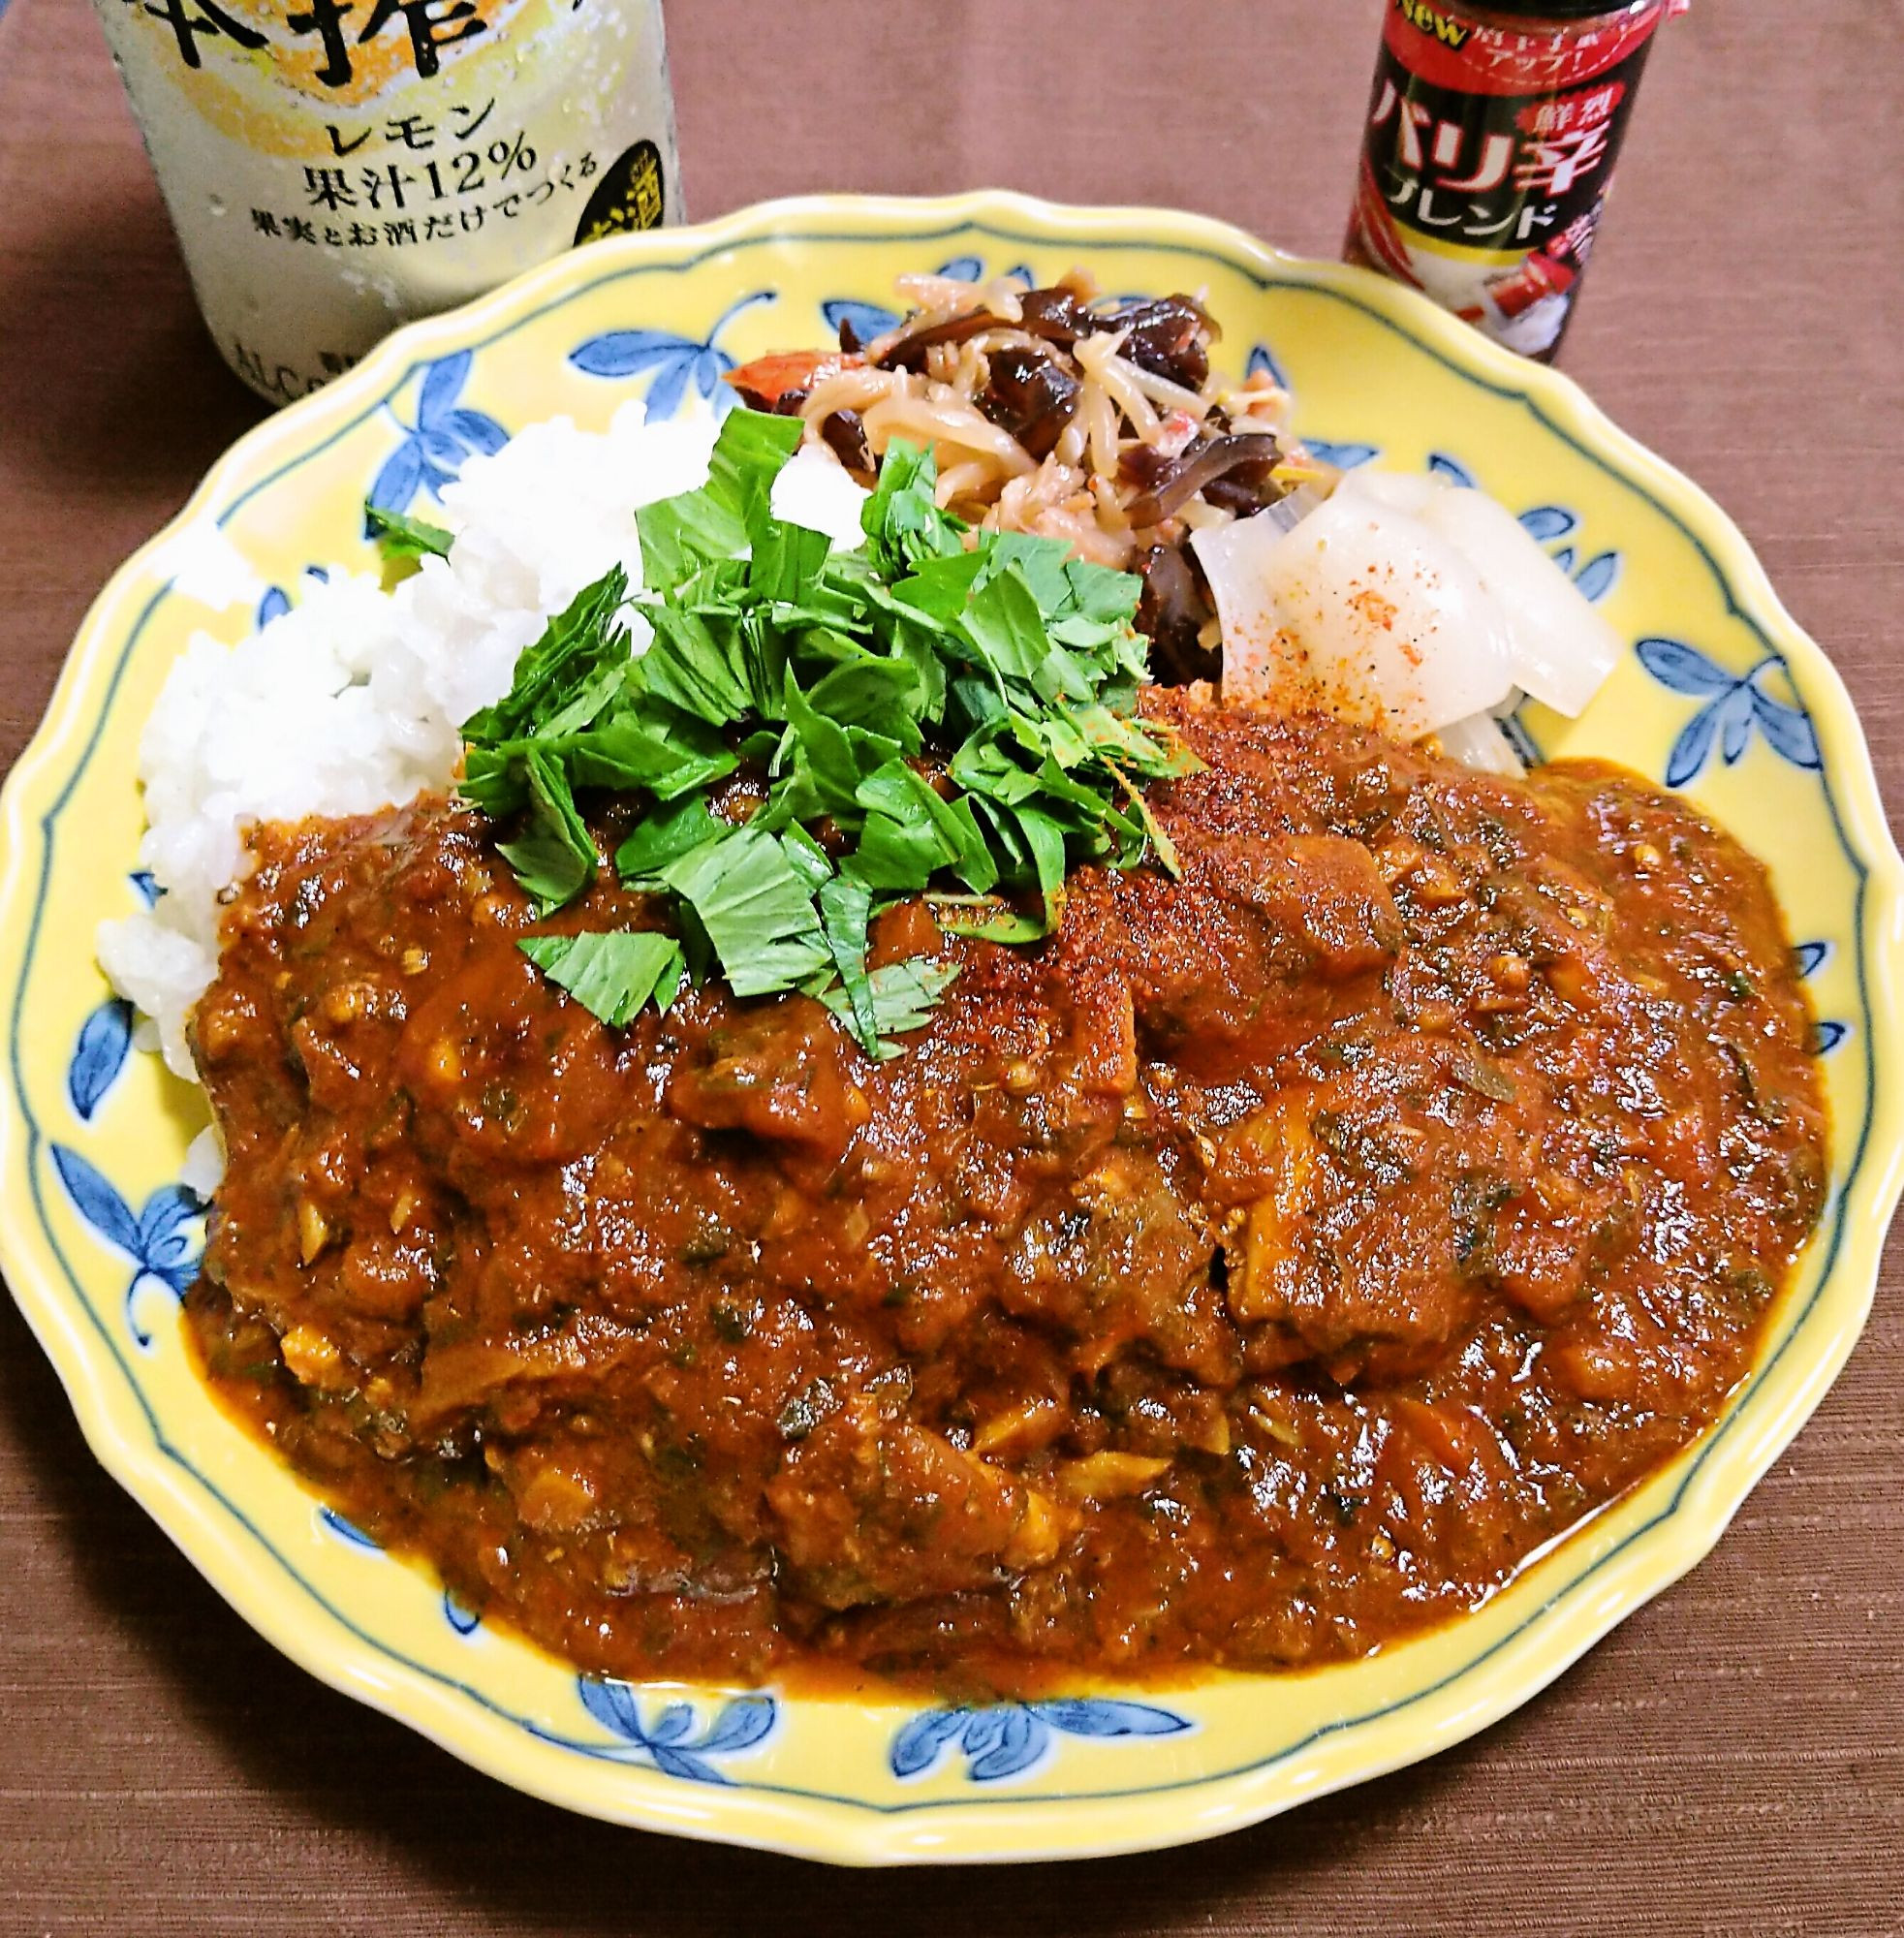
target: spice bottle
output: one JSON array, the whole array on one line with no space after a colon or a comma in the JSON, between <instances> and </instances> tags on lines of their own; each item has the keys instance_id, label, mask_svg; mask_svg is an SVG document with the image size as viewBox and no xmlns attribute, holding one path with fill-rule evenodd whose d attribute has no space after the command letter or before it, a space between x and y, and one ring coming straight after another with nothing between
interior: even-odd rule
<instances>
[{"instance_id":1,"label":"spice bottle","mask_svg":"<svg viewBox=\"0 0 1904 1938\"><path fill-rule=\"evenodd\" d=\"M400 323L462 301L580 240L680 219L676 150L659 0L94 0L175 227L200 306L221 351L246 384L278 404L320 387Z\"/></svg>"},{"instance_id":2,"label":"spice bottle","mask_svg":"<svg viewBox=\"0 0 1904 1938\"><path fill-rule=\"evenodd\" d=\"M1345 256L1417 288L1509 347L1545 361L1552 358L1572 315L1653 34L1665 18L1686 10L1687 0L1486 0L1486 4L1390 0L1375 78Z\"/></svg>"}]
</instances>

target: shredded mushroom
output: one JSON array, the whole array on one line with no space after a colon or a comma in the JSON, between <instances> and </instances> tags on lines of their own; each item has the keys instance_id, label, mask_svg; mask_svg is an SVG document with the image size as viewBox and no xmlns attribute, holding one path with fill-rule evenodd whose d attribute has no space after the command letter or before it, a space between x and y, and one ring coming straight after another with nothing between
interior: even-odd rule
<instances>
[{"instance_id":1,"label":"shredded mushroom","mask_svg":"<svg viewBox=\"0 0 1904 1938\"><path fill-rule=\"evenodd\" d=\"M1155 553L1178 550L1191 531L1218 526L1276 501L1304 476L1305 455L1285 437L1287 395L1264 375L1238 380L1211 370L1208 353L1219 332L1194 296L1102 302L1090 279L1076 270L1055 284L1033 290L1008 278L978 287L938 276L906 276L897 284L909 313L891 331L864 344L845 325L838 353L767 357L734 371L728 381L756 407L801 416L811 438L867 480L892 438L932 447L939 466L938 501L976 526L1063 538L1088 560L1148 573ZM1193 640L1211 614L1196 567L1179 559L1168 603L1188 664L1204 662Z\"/></svg>"}]
</instances>

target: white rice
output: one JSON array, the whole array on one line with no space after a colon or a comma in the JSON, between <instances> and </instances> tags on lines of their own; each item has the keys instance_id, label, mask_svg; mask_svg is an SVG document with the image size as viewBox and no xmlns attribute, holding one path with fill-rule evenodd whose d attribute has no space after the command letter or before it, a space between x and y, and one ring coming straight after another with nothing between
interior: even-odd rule
<instances>
[{"instance_id":1,"label":"white rice","mask_svg":"<svg viewBox=\"0 0 1904 1938\"><path fill-rule=\"evenodd\" d=\"M456 535L449 559L425 558L421 571L386 594L374 578L333 572L328 583L310 579L300 604L233 646L197 634L168 676L141 738L139 763L148 823L139 859L165 891L151 911L101 924L98 957L114 988L155 1022L167 1065L184 1079L198 1081L185 1032L189 1015L216 973L220 898L244 873L246 830L261 821L370 812L451 783L460 751L459 723L508 691L517 656L580 589L620 561L640 583L637 509L705 482L715 427L711 413L647 425L640 403L627 404L600 435L561 418L527 427L493 455L472 457L430 515ZM798 453L774 487L775 514L855 546L863 492L824 449ZM650 637L637 617L635 650Z\"/></svg>"}]
</instances>

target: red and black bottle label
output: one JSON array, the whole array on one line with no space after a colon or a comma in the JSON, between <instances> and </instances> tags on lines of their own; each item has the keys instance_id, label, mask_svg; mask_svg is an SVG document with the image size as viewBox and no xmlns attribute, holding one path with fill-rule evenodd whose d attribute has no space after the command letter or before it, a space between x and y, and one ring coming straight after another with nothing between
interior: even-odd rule
<instances>
[{"instance_id":1,"label":"red and black bottle label","mask_svg":"<svg viewBox=\"0 0 1904 1938\"><path fill-rule=\"evenodd\" d=\"M1565 328L1591 248L1653 32L1684 0L1625 9L1588 27L1493 26L1426 0L1392 0L1372 91L1358 193L1345 254L1422 291L1513 350L1550 359Z\"/></svg>"}]
</instances>

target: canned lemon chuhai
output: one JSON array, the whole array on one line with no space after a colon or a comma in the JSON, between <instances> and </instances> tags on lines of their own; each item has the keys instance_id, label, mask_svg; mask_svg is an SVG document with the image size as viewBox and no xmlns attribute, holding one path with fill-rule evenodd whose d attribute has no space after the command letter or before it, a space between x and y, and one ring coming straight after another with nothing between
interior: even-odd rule
<instances>
[{"instance_id":1,"label":"canned lemon chuhai","mask_svg":"<svg viewBox=\"0 0 1904 1938\"><path fill-rule=\"evenodd\" d=\"M279 403L320 387L401 322L456 304L582 239L680 219L676 148L659 0L95 0L140 123L206 322L226 359L252 389Z\"/></svg>"}]
</instances>

